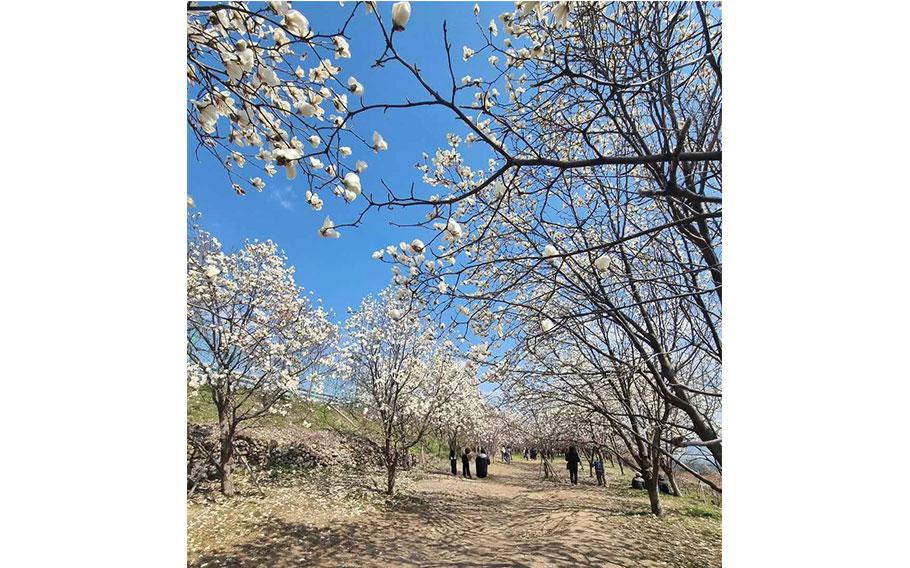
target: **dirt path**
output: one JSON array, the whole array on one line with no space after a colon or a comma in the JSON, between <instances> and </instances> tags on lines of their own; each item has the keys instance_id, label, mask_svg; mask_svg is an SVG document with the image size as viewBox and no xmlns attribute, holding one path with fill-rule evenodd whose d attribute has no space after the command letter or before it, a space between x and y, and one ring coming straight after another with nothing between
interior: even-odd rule
<instances>
[{"instance_id":1,"label":"dirt path","mask_svg":"<svg viewBox=\"0 0 910 568\"><path fill-rule=\"evenodd\" d=\"M667 499L668 517L659 520L646 513L646 496L625 488L626 480L608 474L608 488L600 488L583 472L578 486L539 481L537 463L517 462L511 465L494 464L487 480L467 480L440 472L428 474L408 487L407 495L414 496L387 510L342 518L339 511L316 507L282 507L251 521L248 537L224 549L190 557L192 566L324 566L328 567L463 566L512 567L577 566L720 566L720 528L718 519L693 518L684 514L684 500Z\"/></svg>"}]
</instances>

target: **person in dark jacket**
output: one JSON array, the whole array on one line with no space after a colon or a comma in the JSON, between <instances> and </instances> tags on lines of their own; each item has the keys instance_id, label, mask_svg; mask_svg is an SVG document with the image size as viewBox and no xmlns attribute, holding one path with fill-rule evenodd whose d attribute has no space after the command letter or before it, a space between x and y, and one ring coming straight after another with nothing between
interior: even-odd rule
<instances>
[{"instance_id":1,"label":"person in dark jacket","mask_svg":"<svg viewBox=\"0 0 910 568\"><path fill-rule=\"evenodd\" d=\"M463 477L468 478L472 478L470 467L470 448L465 448L461 456L462 466L462 473Z\"/></svg>"},{"instance_id":2,"label":"person in dark jacket","mask_svg":"<svg viewBox=\"0 0 910 568\"><path fill-rule=\"evenodd\" d=\"M451 472L453 476L457 476L457 458L456 453L454 449L450 449L450 453L449 458L450 462Z\"/></svg>"},{"instance_id":3,"label":"person in dark jacket","mask_svg":"<svg viewBox=\"0 0 910 568\"><path fill-rule=\"evenodd\" d=\"M670 486L667 480L663 474L658 474L658 487L660 492L666 494L670 494L671 490Z\"/></svg>"},{"instance_id":4,"label":"person in dark jacket","mask_svg":"<svg viewBox=\"0 0 910 568\"><path fill-rule=\"evenodd\" d=\"M475 461L476 471L477 478L485 478L487 475L488 467L490 460L482 447L480 452L477 456Z\"/></svg>"},{"instance_id":5,"label":"person in dark jacket","mask_svg":"<svg viewBox=\"0 0 910 568\"><path fill-rule=\"evenodd\" d=\"M631 485L633 489L638 489L640 490L645 489L645 480L640 472L636 472Z\"/></svg>"},{"instance_id":6,"label":"person in dark jacket","mask_svg":"<svg viewBox=\"0 0 910 568\"><path fill-rule=\"evenodd\" d=\"M578 468L581 460L577 451L574 445L571 445L565 457L567 464L567 468L570 473L570 480L573 485L577 485L578 481Z\"/></svg>"},{"instance_id":7,"label":"person in dark jacket","mask_svg":"<svg viewBox=\"0 0 910 568\"><path fill-rule=\"evenodd\" d=\"M605 485L605 478L604 465L603 461L601 457L597 457L593 463L593 467L596 474L598 486Z\"/></svg>"}]
</instances>

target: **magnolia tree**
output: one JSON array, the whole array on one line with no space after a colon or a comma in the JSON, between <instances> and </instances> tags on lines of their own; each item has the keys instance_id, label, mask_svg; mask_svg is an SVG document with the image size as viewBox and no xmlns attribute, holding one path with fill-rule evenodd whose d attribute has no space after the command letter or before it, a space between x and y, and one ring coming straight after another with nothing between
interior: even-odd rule
<instances>
[{"instance_id":1,"label":"magnolia tree","mask_svg":"<svg viewBox=\"0 0 910 568\"><path fill-rule=\"evenodd\" d=\"M419 443L441 413L445 413L448 404L460 400L462 389L468 389L472 384L459 378L450 343L437 344L434 328L424 325L408 301L387 288L376 298L369 296L362 301L358 309L351 314L344 327L344 336L339 349L338 374L349 382L353 405L360 411L352 413L360 419L363 433L379 447L387 473L387 493L393 494L399 460L407 457L409 449Z\"/></svg>"},{"instance_id":2,"label":"magnolia tree","mask_svg":"<svg viewBox=\"0 0 910 568\"><path fill-rule=\"evenodd\" d=\"M215 460L221 477L222 493L232 496L234 489L231 475L235 457L234 438L239 424L267 414L285 412L289 401L297 394L300 378L306 375L312 380L326 363L337 331L321 307L314 307L294 282L294 268L287 266L287 259L272 242L247 242L237 253L224 253L218 239L198 228L187 250L187 345L189 386L194 389L203 388L210 395L218 413L220 452Z\"/></svg>"},{"instance_id":3,"label":"magnolia tree","mask_svg":"<svg viewBox=\"0 0 910 568\"><path fill-rule=\"evenodd\" d=\"M486 402L479 389L476 364L461 357L452 341L446 341L438 349L432 361L433 367L429 371L430 375L442 383L443 392L450 393L446 402L432 417L433 427L448 443L449 449L456 452L460 445L459 441L476 438L484 425L487 408Z\"/></svg>"}]
</instances>

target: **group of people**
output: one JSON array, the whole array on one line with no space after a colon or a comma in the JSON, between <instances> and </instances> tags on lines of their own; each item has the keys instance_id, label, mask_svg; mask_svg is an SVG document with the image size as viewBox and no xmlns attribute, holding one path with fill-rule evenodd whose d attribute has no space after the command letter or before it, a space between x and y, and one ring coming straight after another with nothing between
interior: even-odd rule
<instances>
[{"instance_id":1,"label":"group of people","mask_svg":"<svg viewBox=\"0 0 910 568\"><path fill-rule=\"evenodd\" d=\"M670 494L671 490L669 483L663 474L658 474L658 488L661 493ZM632 489L646 489L645 480L640 472L636 472L632 482Z\"/></svg>"},{"instance_id":2,"label":"group of people","mask_svg":"<svg viewBox=\"0 0 910 568\"><path fill-rule=\"evenodd\" d=\"M570 476L570 482L573 486L578 484L578 469L581 459L575 446L571 445L566 453L565 457ZM598 486L605 486L605 479L604 464L601 457L595 456L591 464L597 477L597 482Z\"/></svg>"},{"instance_id":3,"label":"group of people","mask_svg":"<svg viewBox=\"0 0 910 568\"><path fill-rule=\"evenodd\" d=\"M479 453L474 457L476 478L486 478L488 474L488 467L491 461L482 447ZM461 456L462 472L462 476L466 478L473 478L471 473L470 462L474 454L471 448L466 447L462 451ZM452 475L457 476L457 459L455 449L451 449L449 458Z\"/></svg>"}]
</instances>

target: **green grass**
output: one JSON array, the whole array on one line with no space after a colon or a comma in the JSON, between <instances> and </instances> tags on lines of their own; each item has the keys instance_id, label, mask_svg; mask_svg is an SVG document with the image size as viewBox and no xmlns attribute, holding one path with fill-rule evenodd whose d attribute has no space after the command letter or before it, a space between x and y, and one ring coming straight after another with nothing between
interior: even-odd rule
<instances>
[{"instance_id":1,"label":"green grass","mask_svg":"<svg viewBox=\"0 0 910 568\"><path fill-rule=\"evenodd\" d=\"M244 426L264 426L271 427L294 426L303 426L307 424L314 430L327 430L352 431L352 426L336 411L322 403L300 399L293 399L287 415L273 414L267 414L251 421L245 422ZM207 424L217 423L217 412L210 393L205 387L196 392L188 392L187 401L187 420L192 423Z\"/></svg>"},{"instance_id":2,"label":"green grass","mask_svg":"<svg viewBox=\"0 0 910 568\"><path fill-rule=\"evenodd\" d=\"M682 510L681 513L689 517L700 518L721 519L721 513L719 509L711 505L705 505L697 504L695 505L691 505Z\"/></svg>"}]
</instances>

